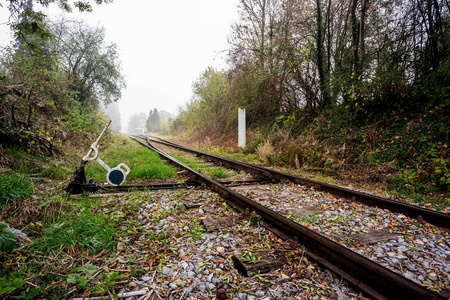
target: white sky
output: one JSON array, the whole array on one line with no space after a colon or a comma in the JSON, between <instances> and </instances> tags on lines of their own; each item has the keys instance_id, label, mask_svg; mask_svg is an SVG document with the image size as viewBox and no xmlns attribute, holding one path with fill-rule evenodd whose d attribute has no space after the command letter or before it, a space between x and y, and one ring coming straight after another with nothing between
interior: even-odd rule
<instances>
[{"instance_id":1,"label":"white sky","mask_svg":"<svg viewBox=\"0 0 450 300\"><path fill-rule=\"evenodd\" d=\"M123 72L127 85L127 89L122 91L122 99L118 102L121 114L123 131L127 129L129 117L134 113L144 112L148 114L151 109L165 110L176 115L179 106L183 105L191 99L192 93L192 84L209 65L219 69L225 68L225 51L229 49L227 41L231 24L237 20L237 0L114 0L114 3L95 6L93 12L73 15L81 16L91 25L100 25L105 27L108 42L113 42L117 44ZM61 14L60 10L53 8L48 12L49 16ZM6 25L0 25L0 38L4 41L4 32ZM3 6L0 23L5 23L4 14L7 8Z\"/></svg>"}]
</instances>

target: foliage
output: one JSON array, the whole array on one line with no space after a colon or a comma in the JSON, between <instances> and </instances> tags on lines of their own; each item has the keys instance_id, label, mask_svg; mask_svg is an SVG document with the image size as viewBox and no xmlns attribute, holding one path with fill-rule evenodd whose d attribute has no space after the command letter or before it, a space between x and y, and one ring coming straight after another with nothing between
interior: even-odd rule
<instances>
[{"instance_id":1,"label":"foliage","mask_svg":"<svg viewBox=\"0 0 450 300\"><path fill-rule=\"evenodd\" d=\"M212 178L230 178L232 175L225 170L223 169L213 169L209 172Z\"/></svg>"},{"instance_id":2,"label":"foliage","mask_svg":"<svg viewBox=\"0 0 450 300\"><path fill-rule=\"evenodd\" d=\"M41 217L33 214L32 223L27 223L27 215L24 211L20 216L20 221L33 236L34 242L26 244L12 252L0 252L0 297L18 297L26 299L46 298L51 300L54 295L67 295L75 289L79 292L102 294L124 287L123 279L129 276L133 277L143 273L145 268L140 262L136 262L135 252L124 251L119 254L123 247L138 241L150 239L155 245L159 245L156 239L150 238L154 232L146 233L136 220L136 214L143 202L148 200L140 194L131 193L116 201L101 202L102 200L84 197L71 199L64 196L57 198L52 194L28 204L27 209L41 213ZM121 269L108 270L113 261L122 265ZM6 215L10 222L14 222L16 216ZM148 252L148 256L156 256L159 251L155 253ZM26 284L19 285L21 281L26 281ZM148 251L142 244L144 252Z\"/></svg>"},{"instance_id":3,"label":"foliage","mask_svg":"<svg viewBox=\"0 0 450 300\"><path fill-rule=\"evenodd\" d=\"M73 100L70 88L70 81L65 78L64 72L56 70L57 58L42 51L36 54L30 54L30 49L25 43L20 48L10 48L2 58L0 84L0 136L6 147L10 149L17 146L28 154L39 154L55 156L62 153L63 149L75 144L79 146L84 144L90 139L83 139L96 130L103 122L100 118L97 110L83 111L80 103ZM7 159L2 162L3 165L13 167L13 161ZM22 161L20 165L26 165L27 161ZM31 49L32 53L36 52L35 49ZM45 46L39 49L44 50Z\"/></svg>"},{"instance_id":4,"label":"foliage","mask_svg":"<svg viewBox=\"0 0 450 300\"><path fill-rule=\"evenodd\" d=\"M21 279L13 279L11 282L5 281L0 278L0 295L13 292L14 291L17 289L21 288L24 284L24 281Z\"/></svg>"},{"instance_id":5,"label":"foliage","mask_svg":"<svg viewBox=\"0 0 450 300\"><path fill-rule=\"evenodd\" d=\"M190 222L188 231L185 235L193 238L191 239L195 242L201 239L204 232L206 231L204 227L200 225L200 219L196 218L192 218Z\"/></svg>"},{"instance_id":6,"label":"foliage","mask_svg":"<svg viewBox=\"0 0 450 300\"><path fill-rule=\"evenodd\" d=\"M269 128L275 123L295 137L320 115L336 117L338 125L362 126L398 115L420 114L432 110L437 116L444 116L448 108L448 47L449 43L448 28L449 9L444 1L381 1L374 3L353 0L337 1L319 1L241 0L238 7L239 19L233 24L230 35L229 68L225 71L219 71L209 68L193 84L194 98L172 123L174 128L187 129L193 138L201 141L207 138L223 140L237 128L237 107L247 108L247 125L251 128ZM442 122L439 133L445 135L448 130L446 122ZM316 164L323 166L326 160Z\"/></svg>"},{"instance_id":7,"label":"foliage","mask_svg":"<svg viewBox=\"0 0 450 300\"><path fill-rule=\"evenodd\" d=\"M430 110L414 114L391 113L390 118L379 118L377 122L370 123L366 121L362 123L354 120L352 114L342 110L334 109L317 117L314 121L304 128L305 134L312 135L319 142L316 146L325 144L328 146L321 151L329 152L324 166L336 176L343 178L347 176L356 179L359 173L368 181L389 183L393 187L404 194L419 193L423 194L436 193L448 193L448 182L449 168L447 132L446 123L447 117L442 115L440 110Z\"/></svg>"},{"instance_id":8,"label":"foliage","mask_svg":"<svg viewBox=\"0 0 450 300\"><path fill-rule=\"evenodd\" d=\"M257 226L262 219L262 217L254 212L253 210L249 219L249 224L253 226Z\"/></svg>"},{"instance_id":9,"label":"foliage","mask_svg":"<svg viewBox=\"0 0 450 300\"><path fill-rule=\"evenodd\" d=\"M260 262L261 257L252 253L251 251L244 251L240 253L242 254L241 255L240 259L245 262L249 264L255 264L259 262Z\"/></svg>"},{"instance_id":10,"label":"foliage","mask_svg":"<svg viewBox=\"0 0 450 300\"><path fill-rule=\"evenodd\" d=\"M93 107L97 107L100 102L107 105L120 99L121 95L121 91L126 85L121 72L120 62L118 58L117 46L113 43L108 45L105 42L105 32L104 28L98 27L91 27L82 22L70 21L63 19L50 24L50 29L54 37L49 44L50 51L56 53L59 63L58 70L63 70L66 77L69 82L69 89L74 93L74 99L80 103L83 109Z\"/></svg>"},{"instance_id":11,"label":"foliage","mask_svg":"<svg viewBox=\"0 0 450 300\"><path fill-rule=\"evenodd\" d=\"M197 161L197 158L194 156L177 156L175 155L174 157L181 162L189 166L195 170L213 178L228 178L233 177L233 173L232 175L226 168L217 166L209 166Z\"/></svg>"},{"instance_id":12,"label":"foliage","mask_svg":"<svg viewBox=\"0 0 450 300\"><path fill-rule=\"evenodd\" d=\"M26 234L22 232L22 231L15 228L8 228L6 224L2 223L0 223L0 252L5 252L13 250L17 245L17 243L18 237L22 242L25 241L29 241L29 240Z\"/></svg>"},{"instance_id":13,"label":"foliage","mask_svg":"<svg viewBox=\"0 0 450 300\"><path fill-rule=\"evenodd\" d=\"M0 174L0 206L2 210L6 209L9 203L16 203L20 200L30 197L31 193L33 189L33 185L29 179L25 176L20 174Z\"/></svg>"},{"instance_id":14,"label":"foliage","mask_svg":"<svg viewBox=\"0 0 450 300\"><path fill-rule=\"evenodd\" d=\"M36 55L29 56L23 52L14 52L10 50L6 55L2 64L2 70L3 76L0 80L1 98L0 109L2 113L0 119L0 134L4 141L21 144L33 151L52 154L64 137L62 132L54 127L49 120L57 119L61 112L67 111L70 94L66 87L66 82L57 76L59 75L48 69L55 63L53 57Z\"/></svg>"},{"instance_id":15,"label":"foliage","mask_svg":"<svg viewBox=\"0 0 450 300\"><path fill-rule=\"evenodd\" d=\"M88 1L80 1L76 0L71 4L66 0L39 0L35 1L23 0L7 0L9 3L9 7L11 14L19 14L23 9L28 8L32 8L34 1L42 5L48 7L50 4L55 3L62 9L68 12L72 12L74 6L80 11L92 11L92 4ZM95 0L95 3L98 5L105 3L110 3L114 0Z\"/></svg>"},{"instance_id":16,"label":"foliage","mask_svg":"<svg viewBox=\"0 0 450 300\"><path fill-rule=\"evenodd\" d=\"M217 71L210 67L206 69L202 75L193 83L194 96L191 102L187 104L187 109L181 116L185 121L185 126L197 139L201 140L207 138L213 138L220 137L227 124L229 113L234 108L229 106L228 87L227 89L228 81L224 72Z\"/></svg>"},{"instance_id":17,"label":"foliage","mask_svg":"<svg viewBox=\"0 0 450 300\"><path fill-rule=\"evenodd\" d=\"M269 165L273 163L274 162L274 158L276 153L274 148L269 140L266 140L264 144L260 144L256 150L260 158L263 162L265 165Z\"/></svg>"},{"instance_id":18,"label":"foliage","mask_svg":"<svg viewBox=\"0 0 450 300\"><path fill-rule=\"evenodd\" d=\"M15 235L11 232L7 231L7 225L2 223L0 223L0 252L4 252L13 250L16 246L16 239Z\"/></svg>"}]
</instances>

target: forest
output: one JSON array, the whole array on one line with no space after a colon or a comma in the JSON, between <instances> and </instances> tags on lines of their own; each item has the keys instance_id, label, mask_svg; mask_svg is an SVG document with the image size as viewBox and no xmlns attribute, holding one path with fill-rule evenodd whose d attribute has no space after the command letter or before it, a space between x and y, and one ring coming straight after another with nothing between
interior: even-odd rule
<instances>
[{"instance_id":1,"label":"forest","mask_svg":"<svg viewBox=\"0 0 450 300\"><path fill-rule=\"evenodd\" d=\"M325 172L334 176L386 183L406 193L447 193L450 181L448 144L450 124L448 111L450 102L449 7L448 1L432 0L397 1L338 0L316 1L241 0L239 4L239 18L232 26L229 36L228 70L208 68L193 84L194 98L181 110L178 117L171 125L172 132L191 131L191 138L235 145L238 107L246 108L250 142L245 151L259 153L269 163Z\"/></svg>"}]
</instances>

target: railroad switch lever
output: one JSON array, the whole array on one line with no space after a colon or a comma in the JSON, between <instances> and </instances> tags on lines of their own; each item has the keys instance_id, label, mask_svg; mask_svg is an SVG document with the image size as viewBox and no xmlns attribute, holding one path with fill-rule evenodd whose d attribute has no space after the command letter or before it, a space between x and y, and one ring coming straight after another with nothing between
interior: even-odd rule
<instances>
[{"instance_id":1,"label":"railroad switch lever","mask_svg":"<svg viewBox=\"0 0 450 300\"><path fill-rule=\"evenodd\" d=\"M97 139L91 146L87 154L83 158L83 162L87 162L89 161L96 160L107 172L106 178L108 183L112 185L118 186L122 184L125 180L131 169L125 164L121 162L117 167L111 168L104 162L98 157L98 150L99 146L98 143L101 138L111 123L111 119L101 133Z\"/></svg>"}]
</instances>

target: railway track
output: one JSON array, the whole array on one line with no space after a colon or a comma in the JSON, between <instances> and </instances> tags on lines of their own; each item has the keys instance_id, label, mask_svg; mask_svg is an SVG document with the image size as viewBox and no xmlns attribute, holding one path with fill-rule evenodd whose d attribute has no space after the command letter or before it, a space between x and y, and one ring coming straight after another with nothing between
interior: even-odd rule
<instances>
[{"instance_id":1,"label":"railway track","mask_svg":"<svg viewBox=\"0 0 450 300\"><path fill-rule=\"evenodd\" d=\"M430 290L403 276L344 246L338 241L332 240L316 232L318 229L313 226L304 226L294 220L291 215L267 207L267 203L251 199L243 195L246 191L237 192L179 162L153 145L147 137L137 137L132 138L149 149L157 152L160 156L189 171L195 177L195 181L207 186L222 196L228 204L244 214L248 215L252 213L262 217L263 223L271 230L289 240L297 239L307 256L334 272L371 297L378 299L446 299L446 297ZM422 218L428 222L448 227L449 216L441 213L358 192L302 178L228 159L223 159L219 157L200 152L165 141L152 139L153 142L186 151L214 162L218 164L247 172L269 181L291 181L297 186L301 185L311 187L316 191L327 192L336 197L343 198L382 208L405 215Z\"/></svg>"},{"instance_id":2,"label":"railway track","mask_svg":"<svg viewBox=\"0 0 450 300\"><path fill-rule=\"evenodd\" d=\"M148 138L153 142L157 143L191 153L195 155L228 167L241 170L263 178L284 181L288 181L305 186L313 187L315 190L327 192L337 197L341 197L353 201L357 201L366 205L375 206L386 209L392 212L401 213L414 218L418 218L434 225L450 228L450 215L432 210L373 195L368 194L333 185L300 177L270 169L257 166L251 164L217 156L204 152L195 150L160 139Z\"/></svg>"}]
</instances>

